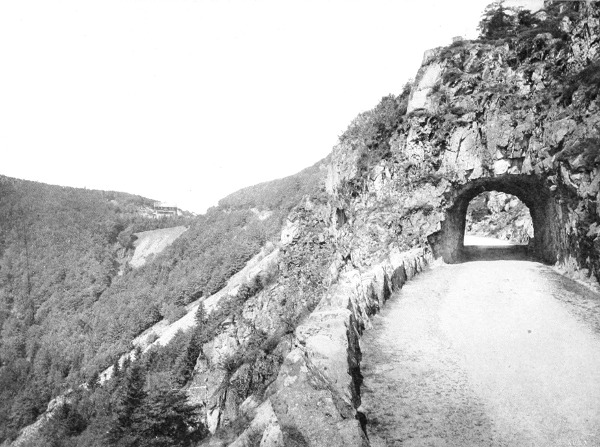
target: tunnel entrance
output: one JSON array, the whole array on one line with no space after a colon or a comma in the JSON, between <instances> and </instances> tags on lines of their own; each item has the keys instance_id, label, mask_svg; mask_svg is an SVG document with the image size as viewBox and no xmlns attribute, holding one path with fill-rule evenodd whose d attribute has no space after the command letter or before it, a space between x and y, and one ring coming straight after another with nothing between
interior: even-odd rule
<instances>
[{"instance_id":1,"label":"tunnel entrance","mask_svg":"<svg viewBox=\"0 0 600 447\"><path fill-rule=\"evenodd\" d=\"M495 191L486 191L476 196L470 201L467 209L462 254L462 261L493 260L524 260L531 259L529 247L529 242L533 241L534 231L530 212L528 207L516 196L507 193Z\"/></svg>"},{"instance_id":2,"label":"tunnel entrance","mask_svg":"<svg viewBox=\"0 0 600 447\"><path fill-rule=\"evenodd\" d=\"M555 262L556 258L558 235L558 229L555 203L550 191L541 179L533 175L515 175L508 174L497 177L476 179L462 186L455 192L453 204L447 209L445 219L441 224L441 230L429 237L429 241L436 257L442 257L446 263L455 263L470 260L473 254L473 249L465 245L465 232L467 228L467 214L469 210L469 204L475 199L474 205L477 209L482 193L484 199L491 197L490 192L494 191L495 196L494 200L498 199L502 202L508 200L509 208L513 197L519 200L528 209L531 220L531 237L522 237L521 243L521 252L544 262ZM473 229L473 214L471 214L470 229ZM518 203L513 202L514 207L518 207ZM508 214L505 219L510 220ZM527 224L521 220L520 224Z\"/></svg>"}]
</instances>

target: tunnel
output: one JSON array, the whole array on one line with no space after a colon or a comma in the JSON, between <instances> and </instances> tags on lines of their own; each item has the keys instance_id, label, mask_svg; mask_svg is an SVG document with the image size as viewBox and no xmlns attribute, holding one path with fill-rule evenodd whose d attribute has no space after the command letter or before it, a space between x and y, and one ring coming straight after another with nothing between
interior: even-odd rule
<instances>
[{"instance_id":1,"label":"tunnel","mask_svg":"<svg viewBox=\"0 0 600 447\"><path fill-rule=\"evenodd\" d=\"M534 175L521 175L508 174L501 176L476 179L463 185L456 190L451 206L447 209L445 217L441 224L441 229L428 238L435 257L441 257L447 264L465 261L464 239L467 209L471 200L478 195L487 191L496 191L514 195L524 203L529 209L533 223L534 237L529 243L530 255L541 262L552 263L556 262L560 236L556 202L551 192L542 179Z\"/></svg>"}]
</instances>

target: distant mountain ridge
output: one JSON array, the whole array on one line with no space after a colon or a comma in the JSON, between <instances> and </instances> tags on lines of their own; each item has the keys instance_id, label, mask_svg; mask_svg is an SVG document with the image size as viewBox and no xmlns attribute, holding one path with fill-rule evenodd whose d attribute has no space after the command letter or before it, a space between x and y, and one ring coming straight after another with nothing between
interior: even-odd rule
<instances>
[{"instance_id":1,"label":"distant mountain ridge","mask_svg":"<svg viewBox=\"0 0 600 447\"><path fill-rule=\"evenodd\" d=\"M260 210L279 209L289 209L299 203L303 196L314 191L323 180L325 176L324 170L327 158L307 168L306 168L294 175L274 180L243 188L225 197L218 202L218 207L229 209L241 209L256 208Z\"/></svg>"}]
</instances>

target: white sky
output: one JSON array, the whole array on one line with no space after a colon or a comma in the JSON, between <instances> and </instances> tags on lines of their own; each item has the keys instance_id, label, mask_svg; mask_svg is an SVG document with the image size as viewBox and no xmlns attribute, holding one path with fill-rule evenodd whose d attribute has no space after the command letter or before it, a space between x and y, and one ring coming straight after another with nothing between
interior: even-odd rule
<instances>
[{"instance_id":1,"label":"white sky","mask_svg":"<svg viewBox=\"0 0 600 447\"><path fill-rule=\"evenodd\" d=\"M124 191L176 203L183 208L200 213L226 195L242 187L292 174L326 157L355 115L376 105L383 95L400 92L404 83L416 74L425 49L448 44L453 36L473 37L482 11L491 0L321 0L317 1L211 0L0 0L0 174L60 185ZM542 0L526 0L538 6Z\"/></svg>"}]
</instances>

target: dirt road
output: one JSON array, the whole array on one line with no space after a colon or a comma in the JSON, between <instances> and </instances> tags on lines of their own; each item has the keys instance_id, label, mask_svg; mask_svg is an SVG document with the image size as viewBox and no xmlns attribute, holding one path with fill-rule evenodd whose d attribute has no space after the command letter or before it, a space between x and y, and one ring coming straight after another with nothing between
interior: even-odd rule
<instances>
[{"instance_id":1,"label":"dirt road","mask_svg":"<svg viewBox=\"0 0 600 447\"><path fill-rule=\"evenodd\" d=\"M367 431L373 446L600 446L600 297L589 290L555 273L551 268L538 263L519 260L494 260L439 266L420 275L407 284L374 320L374 328L365 332L361 345L363 352L363 406L368 419Z\"/></svg>"}]
</instances>

